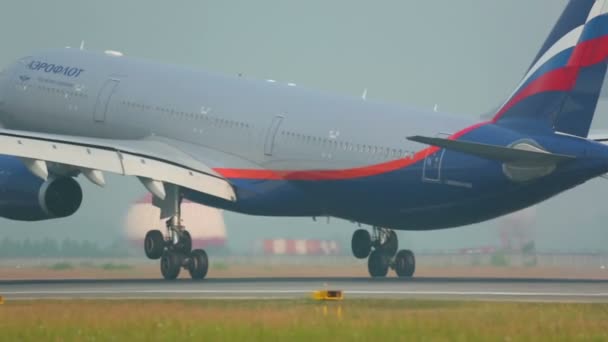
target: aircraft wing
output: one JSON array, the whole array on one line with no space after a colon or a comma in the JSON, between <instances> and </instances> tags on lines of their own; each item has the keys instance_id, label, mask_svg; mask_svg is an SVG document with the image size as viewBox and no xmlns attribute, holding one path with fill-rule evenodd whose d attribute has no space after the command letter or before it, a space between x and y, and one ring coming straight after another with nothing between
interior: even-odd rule
<instances>
[{"instance_id":1,"label":"aircraft wing","mask_svg":"<svg viewBox=\"0 0 608 342\"><path fill-rule=\"evenodd\" d=\"M177 185L227 200L236 202L236 195L232 186L227 180L202 162L179 149L177 144L173 145L160 141L147 139L139 140L117 140L90 138L62 135L38 133L4 129L0 129L0 154L5 154L20 157L27 163L42 163L44 171L36 174L44 178L47 173L46 163L58 164L72 167L79 170L85 174L108 172L130 176L138 176L146 186L146 182L159 182Z\"/></svg>"},{"instance_id":2,"label":"aircraft wing","mask_svg":"<svg viewBox=\"0 0 608 342\"><path fill-rule=\"evenodd\" d=\"M553 164L575 159L573 156L558 154L543 151L531 145L526 144L527 149L511 147L507 147L448 139L418 136L408 137L409 140L460 152L469 154L488 159L496 160L504 162L516 163Z\"/></svg>"}]
</instances>

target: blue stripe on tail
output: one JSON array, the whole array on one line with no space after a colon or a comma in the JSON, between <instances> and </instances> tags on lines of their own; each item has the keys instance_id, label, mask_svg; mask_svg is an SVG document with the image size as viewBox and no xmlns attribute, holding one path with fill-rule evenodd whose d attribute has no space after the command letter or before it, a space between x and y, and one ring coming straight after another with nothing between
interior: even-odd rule
<instances>
[{"instance_id":1,"label":"blue stripe on tail","mask_svg":"<svg viewBox=\"0 0 608 342\"><path fill-rule=\"evenodd\" d=\"M530 68L554 45L563 37L568 33L574 29L585 23L588 16L595 1L596 0L574 0L569 2L566 8L535 58L530 67Z\"/></svg>"},{"instance_id":2,"label":"blue stripe on tail","mask_svg":"<svg viewBox=\"0 0 608 342\"><path fill-rule=\"evenodd\" d=\"M607 69L608 51L608 14L603 14L587 22L596 0L570 0L564 11L534 61L521 85L499 110L494 117L494 122L518 129L556 131L584 137L588 135ZM599 0L603 4L606 0Z\"/></svg>"},{"instance_id":3,"label":"blue stripe on tail","mask_svg":"<svg viewBox=\"0 0 608 342\"><path fill-rule=\"evenodd\" d=\"M581 69L575 88L569 92L559 112L557 112L554 122L554 129L557 131L583 137L587 137L593 118L607 69L606 63L602 63Z\"/></svg>"}]
</instances>

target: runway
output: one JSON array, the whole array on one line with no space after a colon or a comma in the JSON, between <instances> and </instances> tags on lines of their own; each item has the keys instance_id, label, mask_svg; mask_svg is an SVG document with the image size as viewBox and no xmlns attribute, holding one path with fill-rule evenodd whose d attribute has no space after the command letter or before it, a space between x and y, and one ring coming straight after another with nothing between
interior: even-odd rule
<instances>
[{"instance_id":1,"label":"runway","mask_svg":"<svg viewBox=\"0 0 608 342\"><path fill-rule=\"evenodd\" d=\"M608 280L516 279L456 278L419 278L406 280L394 278L379 279L359 278L212 278L197 282L186 279L173 281L143 279L139 280L66 280L0 281L0 294L6 300L71 299L296 299L309 297L313 291L321 289L343 290L346 298L435 299L458 300L532 301L555 302L591 302L608 303Z\"/></svg>"}]
</instances>

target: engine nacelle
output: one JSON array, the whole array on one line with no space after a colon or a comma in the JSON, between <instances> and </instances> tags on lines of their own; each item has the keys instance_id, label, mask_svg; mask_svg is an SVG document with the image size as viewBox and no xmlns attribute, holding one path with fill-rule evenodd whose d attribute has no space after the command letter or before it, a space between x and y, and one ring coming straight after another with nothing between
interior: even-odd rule
<instances>
[{"instance_id":1,"label":"engine nacelle","mask_svg":"<svg viewBox=\"0 0 608 342\"><path fill-rule=\"evenodd\" d=\"M83 195L81 187L76 180L71 177L50 177L46 182L32 174L18 158L7 156L0 156L0 216L10 219L24 221L36 221L70 216L78 210L82 202Z\"/></svg>"},{"instance_id":2,"label":"engine nacelle","mask_svg":"<svg viewBox=\"0 0 608 342\"><path fill-rule=\"evenodd\" d=\"M515 182L525 182L534 180L551 174L556 168L557 164L545 164L523 163L503 163L503 172L508 178ZM543 153L547 153L548 152L535 142L530 140L525 140L514 143L510 147L514 149Z\"/></svg>"}]
</instances>

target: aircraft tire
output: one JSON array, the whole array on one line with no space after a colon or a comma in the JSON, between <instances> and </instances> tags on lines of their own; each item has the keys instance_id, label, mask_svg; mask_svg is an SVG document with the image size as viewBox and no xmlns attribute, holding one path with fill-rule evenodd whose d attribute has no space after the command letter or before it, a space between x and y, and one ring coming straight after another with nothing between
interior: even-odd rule
<instances>
[{"instance_id":1,"label":"aircraft tire","mask_svg":"<svg viewBox=\"0 0 608 342\"><path fill-rule=\"evenodd\" d=\"M205 251L201 249L196 249L191 252L188 265L188 270L192 279L195 280L201 280L205 278L207 274L208 270L208 257Z\"/></svg>"},{"instance_id":2,"label":"aircraft tire","mask_svg":"<svg viewBox=\"0 0 608 342\"><path fill-rule=\"evenodd\" d=\"M158 230L151 230L147 232L144 241L144 250L146 255L149 259L156 260L162 257L164 250L165 245L165 241L162 233Z\"/></svg>"},{"instance_id":3,"label":"aircraft tire","mask_svg":"<svg viewBox=\"0 0 608 342\"><path fill-rule=\"evenodd\" d=\"M368 261L368 270L371 277L376 278L381 278L386 276L388 272L389 266L389 257L381 250L374 250L370 255Z\"/></svg>"},{"instance_id":4,"label":"aircraft tire","mask_svg":"<svg viewBox=\"0 0 608 342\"><path fill-rule=\"evenodd\" d=\"M370 255L372 243L370 234L367 230L359 229L354 232L352 237L351 244L352 251L354 256L359 259L365 259Z\"/></svg>"},{"instance_id":5,"label":"aircraft tire","mask_svg":"<svg viewBox=\"0 0 608 342\"><path fill-rule=\"evenodd\" d=\"M175 280L179 275L182 265L183 255L180 253L172 251L166 251L162 256L160 261L160 265L161 273L165 280Z\"/></svg>"},{"instance_id":6,"label":"aircraft tire","mask_svg":"<svg viewBox=\"0 0 608 342\"><path fill-rule=\"evenodd\" d=\"M178 248L177 247L178 250L186 255L190 254L192 250L192 241L191 234L186 230L184 230L181 234L179 241Z\"/></svg>"},{"instance_id":7,"label":"aircraft tire","mask_svg":"<svg viewBox=\"0 0 608 342\"><path fill-rule=\"evenodd\" d=\"M415 257L413 252L409 250L402 250L397 253L394 263L394 268L397 275L401 278L411 278L414 274L416 265L415 261Z\"/></svg>"}]
</instances>

